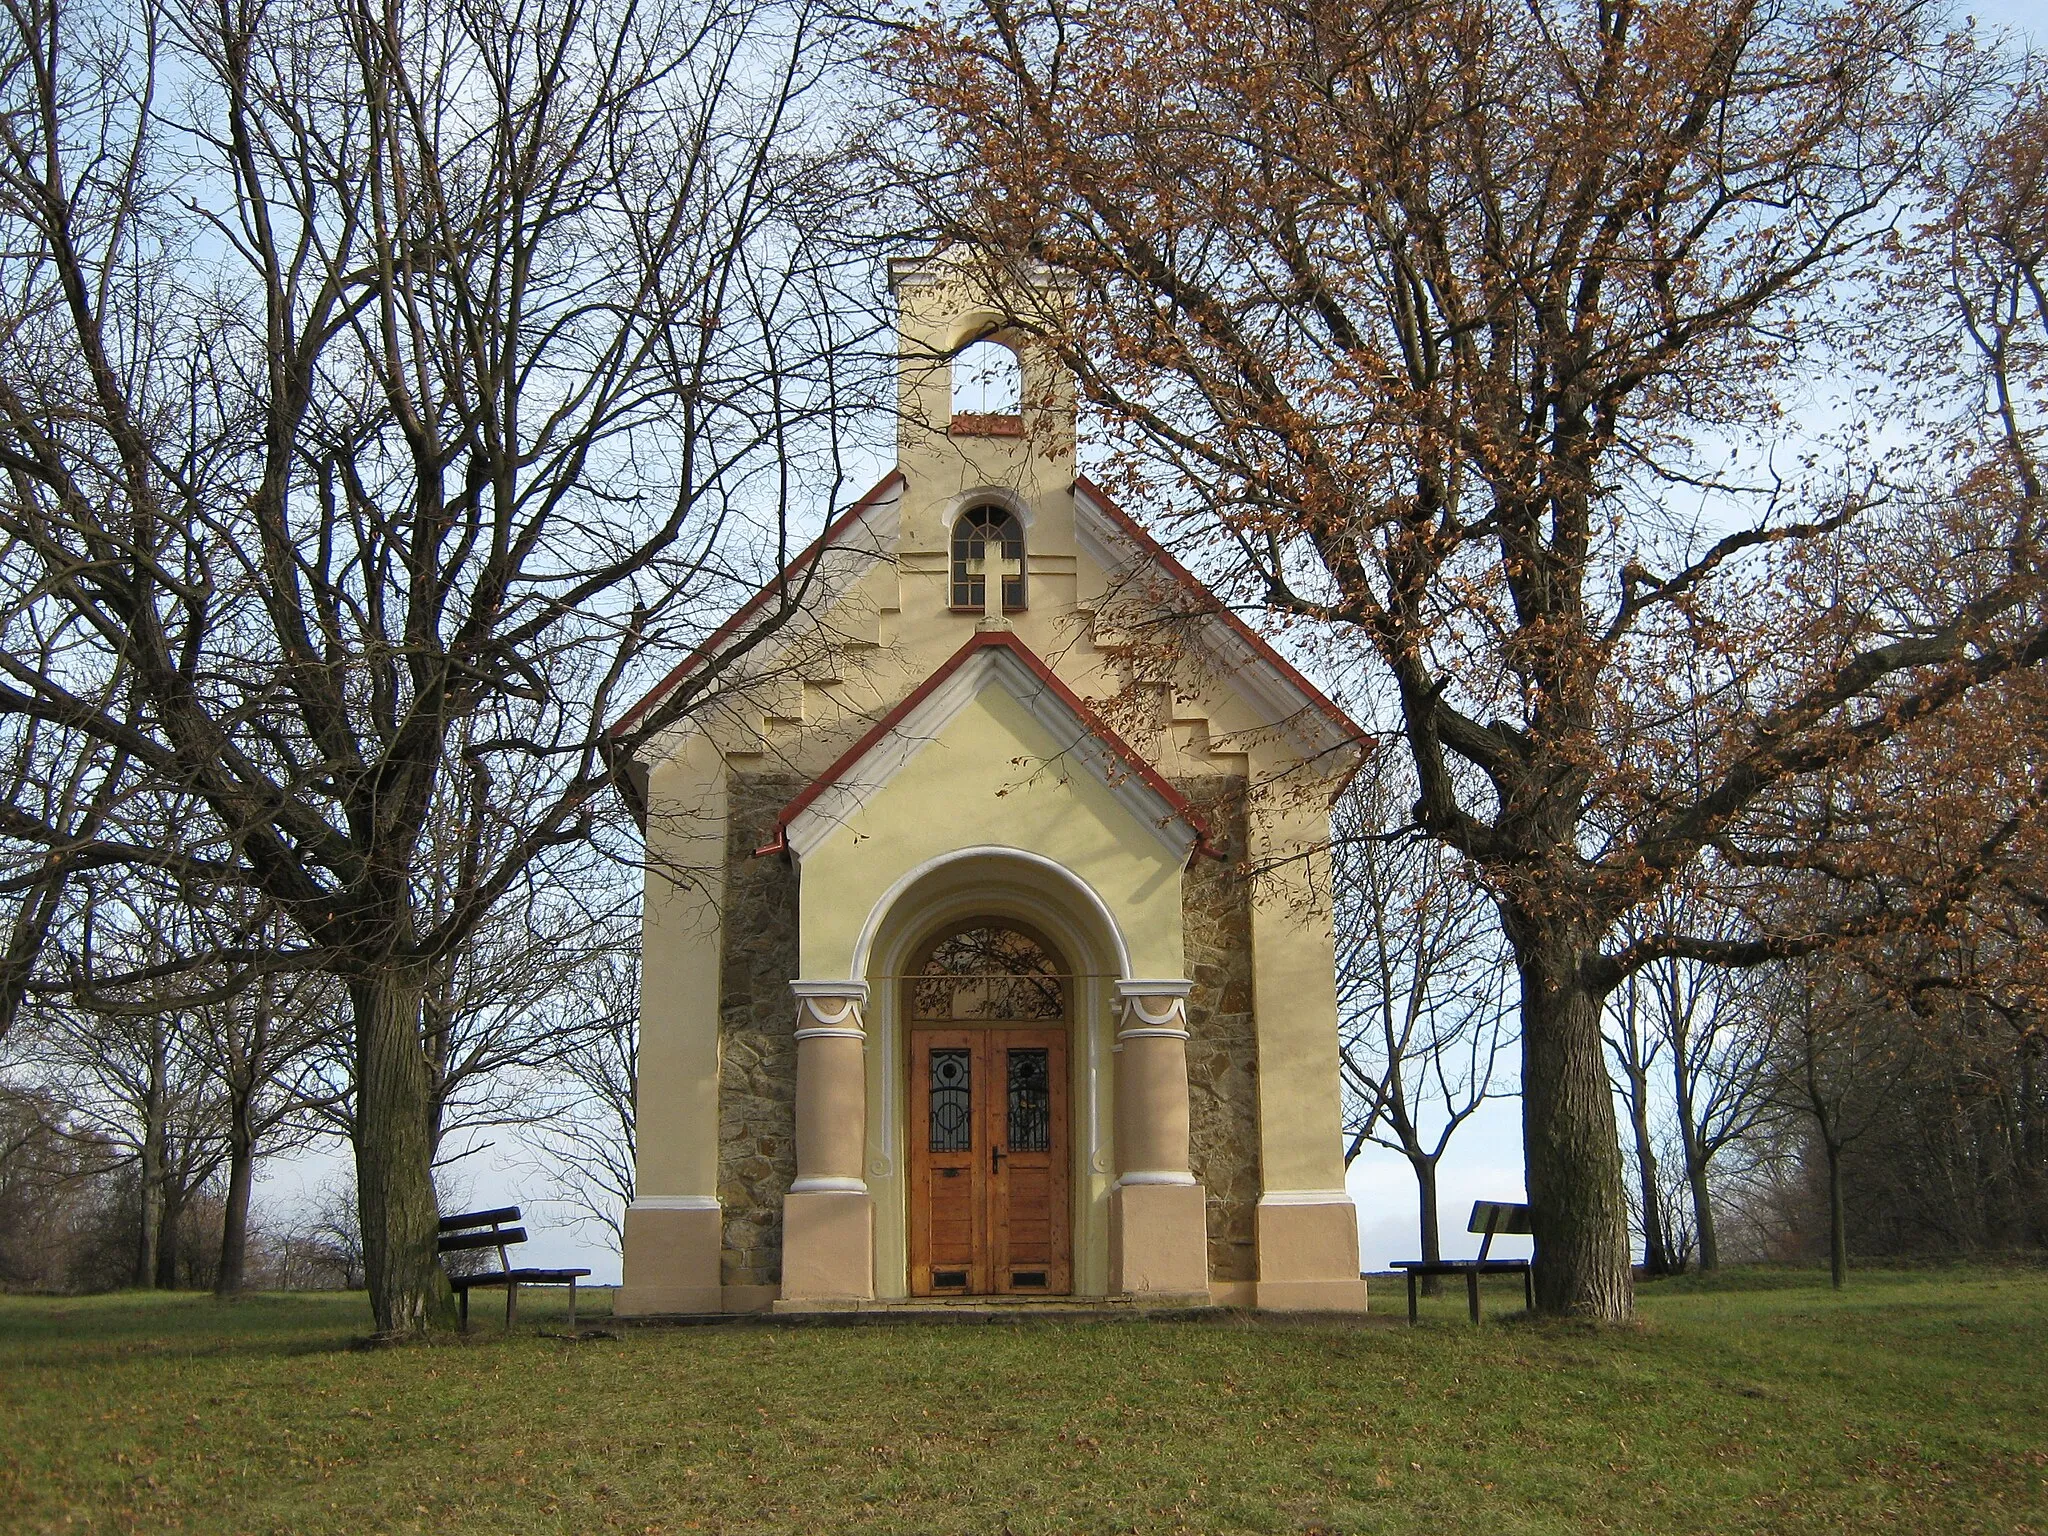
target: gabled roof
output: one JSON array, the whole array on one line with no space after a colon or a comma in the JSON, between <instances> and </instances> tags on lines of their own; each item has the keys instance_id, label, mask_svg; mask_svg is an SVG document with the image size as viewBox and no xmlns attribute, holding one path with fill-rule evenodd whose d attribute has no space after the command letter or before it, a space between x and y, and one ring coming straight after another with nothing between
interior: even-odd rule
<instances>
[{"instance_id":1,"label":"gabled roof","mask_svg":"<svg viewBox=\"0 0 2048 1536\"><path fill-rule=\"evenodd\" d=\"M1368 747L1377 739L1305 678L1275 648L1228 607L1111 498L1085 476L1075 481L1077 535L1094 534L1098 544L1112 544L1119 539L1168 575L1191 596L1197 612L1211 619L1225 650L1238 653L1231 657L1233 681L1246 682L1246 665L1264 686L1265 702L1286 716L1314 715L1320 728L1315 732L1324 751L1352 743ZM1113 547L1090 551L1109 569L1128 562L1117 558ZM1097 513L1102 526L1091 528L1083 512Z\"/></svg>"},{"instance_id":2,"label":"gabled roof","mask_svg":"<svg viewBox=\"0 0 2048 1536\"><path fill-rule=\"evenodd\" d=\"M838 544L869 515L901 492L906 482L901 470L892 470L867 493L828 524L820 535L781 569L776 578L764 585L704 642L607 728L607 735L618 736L645 715L682 680L720 652L779 593L783 591L827 550Z\"/></svg>"},{"instance_id":3,"label":"gabled roof","mask_svg":"<svg viewBox=\"0 0 2048 1536\"><path fill-rule=\"evenodd\" d=\"M1181 859L1194 850L1219 857L1203 819L1155 769L1056 676L1043 660L1011 632L978 632L781 810L776 821L776 836L756 854L793 850L802 858L941 733L944 726L989 685L1002 685L1056 735L1072 740L1066 752L1086 767Z\"/></svg>"}]
</instances>

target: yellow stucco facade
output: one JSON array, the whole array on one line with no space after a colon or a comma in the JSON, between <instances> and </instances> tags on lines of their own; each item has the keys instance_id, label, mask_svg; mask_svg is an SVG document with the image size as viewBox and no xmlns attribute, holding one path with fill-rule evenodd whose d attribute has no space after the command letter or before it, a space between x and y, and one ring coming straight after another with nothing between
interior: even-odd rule
<instances>
[{"instance_id":1,"label":"yellow stucco facade","mask_svg":"<svg viewBox=\"0 0 2048 1536\"><path fill-rule=\"evenodd\" d=\"M1318 1309L1362 1309L1354 1211L1343 1189L1332 946L1321 856L1330 801L1365 747L1355 728L1201 592L1075 471L1071 385L1024 344L1019 408L998 417L953 416L952 356L991 325L968 275L939 262L898 267L902 391L897 470L798 564L814 595L803 616L752 652L738 680L642 756L647 843L637 1196L627 1218L623 1314L874 1304L910 1294L916 1205L903 979L938 934L986 919L1036 934L1065 967L1065 1193L1073 1294ZM1026 601L1003 611L998 540L980 546L981 602L961 604L954 536L964 514L1010 517ZM1147 605L1174 618L1176 645L1148 650L1128 638ZM1232 807L1234 836L1211 824L1210 803ZM1255 1193L1222 1193L1224 1163Z\"/></svg>"}]
</instances>

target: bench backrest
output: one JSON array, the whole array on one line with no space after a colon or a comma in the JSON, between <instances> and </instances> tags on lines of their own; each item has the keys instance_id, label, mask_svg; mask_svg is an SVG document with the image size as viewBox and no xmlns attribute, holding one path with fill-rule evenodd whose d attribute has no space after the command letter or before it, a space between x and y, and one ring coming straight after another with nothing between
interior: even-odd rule
<instances>
[{"instance_id":1,"label":"bench backrest","mask_svg":"<svg viewBox=\"0 0 2048 1536\"><path fill-rule=\"evenodd\" d=\"M440 1235L437 1241L437 1252L441 1254L483 1248L496 1248L501 1268L508 1271L512 1268L506 1250L507 1246L527 1241L527 1234L522 1227L507 1224L520 1221L520 1209L516 1206L442 1217L438 1224Z\"/></svg>"},{"instance_id":2,"label":"bench backrest","mask_svg":"<svg viewBox=\"0 0 2048 1536\"><path fill-rule=\"evenodd\" d=\"M1516 1203L1476 1201L1467 1227L1469 1232L1484 1235L1478 1257L1483 1260L1487 1258L1494 1235L1529 1235L1531 1231L1529 1205Z\"/></svg>"}]
</instances>

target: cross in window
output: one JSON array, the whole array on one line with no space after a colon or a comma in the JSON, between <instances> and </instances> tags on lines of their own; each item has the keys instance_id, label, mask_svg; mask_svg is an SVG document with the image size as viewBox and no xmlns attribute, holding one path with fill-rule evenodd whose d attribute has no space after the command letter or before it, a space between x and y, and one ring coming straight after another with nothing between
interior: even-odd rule
<instances>
[{"instance_id":1,"label":"cross in window","mask_svg":"<svg viewBox=\"0 0 2048 1536\"><path fill-rule=\"evenodd\" d=\"M982 541L983 556L970 558L964 563L967 575L982 577L984 586L984 622L1001 620L1003 609L1002 591L1004 583L1010 579L1020 579L1024 574L1023 561L1004 553L1000 536L991 534Z\"/></svg>"}]
</instances>

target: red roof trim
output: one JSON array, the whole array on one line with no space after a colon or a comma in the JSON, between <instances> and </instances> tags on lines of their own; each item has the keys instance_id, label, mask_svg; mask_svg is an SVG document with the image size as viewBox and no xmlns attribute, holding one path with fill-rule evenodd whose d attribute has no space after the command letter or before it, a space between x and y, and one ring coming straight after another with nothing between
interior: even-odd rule
<instances>
[{"instance_id":1,"label":"red roof trim","mask_svg":"<svg viewBox=\"0 0 2048 1536\"><path fill-rule=\"evenodd\" d=\"M1028 647L1011 632L978 632L891 710L837 760L785 806L776 818L776 837L755 851L757 856L785 851L789 824L857 764L880 741L941 684L981 651L999 647L1008 650L1106 745L1197 834L1196 850L1220 859L1227 855L1211 843L1208 825L1187 800L1085 703Z\"/></svg>"},{"instance_id":2,"label":"red roof trim","mask_svg":"<svg viewBox=\"0 0 2048 1536\"><path fill-rule=\"evenodd\" d=\"M1371 743L1377 740L1303 676L1276 649L1227 606L1112 499L1087 477L1077 477L1076 488L1089 496L1147 554L1183 586L1203 600L1208 609L1224 620L1257 654L1311 701L1329 720L1361 743Z\"/></svg>"},{"instance_id":3,"label":"red roof trim","mask_svg":"<svg viewBox=\"0 0 2048 1536\"><path fill-rule=\"evenodd\" d=\"M629 728L681 680L711 657L784 585L803 570L868 511L906 483L901 470L893 470L861 498L828 525L821 535L783 567L777 578L763 586L726 621L711 637L676 666L652 689L607 728L607 735L615 736Z\"/></svg>"}]
</instances>

